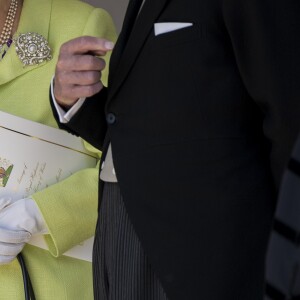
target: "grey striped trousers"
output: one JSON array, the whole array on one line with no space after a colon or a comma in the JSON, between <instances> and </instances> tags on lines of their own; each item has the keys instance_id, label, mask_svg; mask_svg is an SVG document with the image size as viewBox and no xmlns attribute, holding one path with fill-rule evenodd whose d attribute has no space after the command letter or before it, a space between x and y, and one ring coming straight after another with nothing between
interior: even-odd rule
<instances>
[{"instance_id":1,"label":"grey striped trousers","mask_svg":"<svg viewBox=\"0 0 300 300\"><path fill-rule=\"evenodd\" d=\"M95 300L167 300L165 293L159 281L151 267L132 226L123 203L119 187L117 183L105 183L96 231L93 260L94 290L94 294Z\"/></svg>"}]
</instances>

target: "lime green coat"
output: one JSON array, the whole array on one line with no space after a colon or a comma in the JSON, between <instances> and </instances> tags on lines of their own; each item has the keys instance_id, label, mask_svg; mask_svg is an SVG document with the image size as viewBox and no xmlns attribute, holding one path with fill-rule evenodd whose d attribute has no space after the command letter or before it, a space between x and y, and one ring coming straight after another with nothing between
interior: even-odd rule
<instances>
[{"instance_id":1,"label":"lime green coat","mask_svg":"<svg viewBox=\"0 0 300 300\"><path fill-rule=\"evenodd\" d=\"M31 277L37 300L77 300L93 299L91 263L64 256L64 252L93 235L97 216L97 202L98 172L97 167L80 171L61 182L33 195L34 199L39 207L46 221L50 234L45 236L50 252L27 244L23 251L24 257ZM0 62L0 110L51 126L57 127L50 108L49 99L49 87L51 79L55 71L55 66L61 44L78 36L87 35L102 37L112 40L116 38L115 30L110 16L103 9L96 9L84 3L74 0L25 0L17 33L36 32L44 36L48 41L53 53L52 61L36 66L24 68L15 51L14 45L10 48L3 61ZM0 300L24 300L24 295L20 268L16 260L8 265L0 266ZM103 77L104 85L107 78L106 72Z\"/></svg>"}]
</instances>

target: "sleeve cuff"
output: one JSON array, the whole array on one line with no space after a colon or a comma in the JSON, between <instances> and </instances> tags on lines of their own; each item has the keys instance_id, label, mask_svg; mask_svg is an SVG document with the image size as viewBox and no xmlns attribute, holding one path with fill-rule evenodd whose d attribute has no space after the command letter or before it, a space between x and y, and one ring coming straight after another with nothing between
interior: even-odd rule
<instances>
[{"instance_id":1,"label":"sleeve cuff","mask_svg":"<svg viewBox=\"0 0 300 300\"><path fill-rule=\"evenodd\" d=\"M66 112L57 102L54 95L54 75L51 81L51 94L54 105L59 117L59 121L64 124L69 122L74 115L76 114L83 104L86 98L79 98L79 100Z\"/></svg>"}]
</instances>

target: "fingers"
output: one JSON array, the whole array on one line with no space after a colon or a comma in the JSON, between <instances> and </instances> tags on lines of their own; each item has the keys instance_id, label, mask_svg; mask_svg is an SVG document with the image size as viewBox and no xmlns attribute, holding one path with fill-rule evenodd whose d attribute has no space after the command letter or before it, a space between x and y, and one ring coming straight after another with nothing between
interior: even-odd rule
<instances>
[{"instance_id":1,"label":"fingers","mask_svg":"<svg viewBox=\"0 0 300 300\"><path fill-rule=\"evenodd\" d=\"M106 52L112 50L114 44L108 40L91 37L79 37L81 38L74 39L64 44L61 48L60 53L55 72L54 87L54 95L57 102L63 106L71 106L80 98L84 98L92 96L100 91L103 87L102 83L100 82L101 74L105 67L105 61L101 58L95 56L95 55L102 56L106 54Z\"/></svg>"},{"instance_id":2,"label":"fingers","mask_svg":"<svg viewBox=\"0 0 300 300\"><path fill-rule=\"evenodd\" d=\"M0 265L3 265L11 263L16 257L18 255L10 256L2 256L0 253Z\"/></svg>"},{"instance_id":3,"label":"fingers","mask_svg":"<svg viewBox=\"0 0 300 300\"><path fill-rule=\"evenodd\" d=\"M25 243L18 244L14 244L0 243L0 256L16 256L21 252L25 245Z\"/></svg>"},{"instance_id":4,"label":"fingers","mask_svg":"<svg viewBox=\"0 0 300 300\"><path fill-rule=\"evenodd\" d=\"M9 263L16 258L16 257L23 249L25 245L25 243L15 244L11 244L1 243L0 241L0 265L3 264L7 264Z\"/></svg>"},{"instance_id":5,"label":"fingers","mask_svg":"<svg viewBox=\"0 0 300 300\"><path fill-rule=\"evenodd\" d=\"M61 49L61 53L64 53L68 55L79 54L83 54L90 53L94 55L98 55L100 56L105 55L107 51L111 51L114 47L114 43L105 39L92 37L88 36L86 36L82 37L76 38L62 45Z\"/></svg>"},{"instance_id":6,"label":"fingers","mask_svg":"<svg viewBox=\"0 0 300 300\"><path fill-rule=\"evenodd\" d=\"M57 64L56 69L56 73L64 71L103 71L106 65L104 60L98 57L89 54L83 55L72 55L60 54Z\"/></svg>"},{"instance_id":7,"label":"fingers","mask_svg":"<svg viewBox=\"0 0 300 300\"><path fill-rule=\"evenodd\" d=\"M31 235L29 232L25 231L14 231L1 228L0 229L0 243L16 244L25 243L29 241L31 237Z\"/></svg>"},{"instance_id":8,"label":"fingers","mask_svg":"<svg viewBox=\"0 0 300 300\"><path fill-rule=\"evenodd\" d=\"M73 85L83 85L81 86L93 85L100 82L101 77L101 73L96 71L92 71L88 72L66 72L60 75L60 84Z\"/></svg>"},{"instance_id":9,"label":"fingers","mask_svg":"<svg viewBox=\"0 0 300 300\"><path fill-rule=\"evenodd\" d=\"M27 242L30 240L31 236L30 232L24 231L15 231L5 230L1 228L0 229L0 265L3 264L7 264L11 262L22 250Z\"/></svg>"},{"instance_id":10,"label":"fingers","mask_svg":"<svg viewBox=\"0 0 300 300\"><path fill-rule=\"evenodd\" d=\"M0 210L4 209L5 208L14 202L12 200L10 197L2 197L4 198L0 198Z\"/></svg>"}]
</instances>

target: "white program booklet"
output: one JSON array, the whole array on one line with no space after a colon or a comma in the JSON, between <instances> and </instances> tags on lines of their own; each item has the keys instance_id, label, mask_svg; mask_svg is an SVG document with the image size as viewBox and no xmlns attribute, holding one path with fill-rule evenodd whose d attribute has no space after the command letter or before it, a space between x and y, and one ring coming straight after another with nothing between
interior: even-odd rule
<instances>
[{"instance_id":1,"label":"white program booklet","mask_svg":"<svg viewBox=\"0 0 300 300\"><path fill-rule=\"evenodd\" d=\"M29 196L34 193L60 181L81 169L89 167L95 167L98 159L86 150L81 139L64 131L34 122L2 112L0 112L0 138L1 142L0 151L0 197L9 196L16 200ZM92 253L93 237L82 244L77 246L64 254L70 256L80 259L91 261L92 257ZM35 236L29 243L39 247L47 249L47 246L42 236Z\"/></svg>"}]
</instances>

